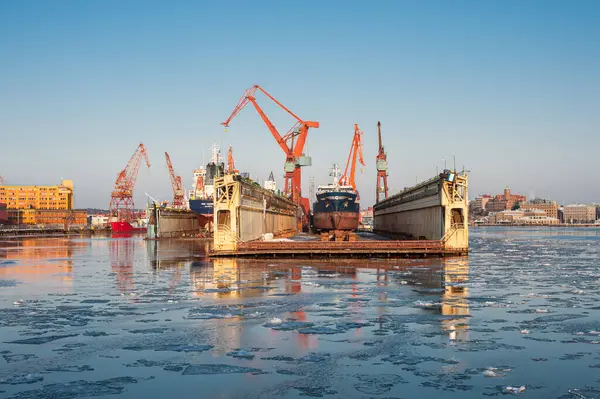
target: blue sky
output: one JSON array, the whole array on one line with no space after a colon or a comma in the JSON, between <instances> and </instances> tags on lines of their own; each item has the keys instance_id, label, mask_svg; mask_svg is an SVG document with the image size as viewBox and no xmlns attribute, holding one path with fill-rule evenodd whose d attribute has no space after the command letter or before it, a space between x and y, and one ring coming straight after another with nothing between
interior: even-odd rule
<instances>
[{"instance_id":1,"label":"blue sky","mask_svg":"<svg viewBox=\"0 0 600 399\"><path fill-rule=\"evenodd\" d=\"M428 177L455 153L458 166L471 170L470 195L499 192L508 184L514 192L551 198L563 203L600 201L600 191L595 175L600 165L600 45L600 3L593 1L562 2L546 1L388 1L366 2L330 1L281 2L119 1L0 1L0 173L8 184L52 184L64 177L75 181L77 207L107 207L112 184L140 141L147 146L152 166L150 171L141 168L135 195L138 206L145 202L144 192L168 200L172 195L163 152L168 151L187 188L191 185L193 169L208 161L210 144L232 145L238 169L250 171L253 177L265 180L272 169L281 185L284 155L252 106L242 111L226 133L219 123L227 118L244 90L258 83L303 119L320 121L321 127L310 132L306 149L313 159L313 166L303 171L305 193L310 175L321 185L329 180L328 169L333 162L345 164L356 122L365 133L365 171L357 180L364 206L373 202L375 186L376 124L380 119L390 167L389 183L393 191ZM295 121L261 97L257 98L280 131L286 131Z\"/></svg>"}]
</instances>

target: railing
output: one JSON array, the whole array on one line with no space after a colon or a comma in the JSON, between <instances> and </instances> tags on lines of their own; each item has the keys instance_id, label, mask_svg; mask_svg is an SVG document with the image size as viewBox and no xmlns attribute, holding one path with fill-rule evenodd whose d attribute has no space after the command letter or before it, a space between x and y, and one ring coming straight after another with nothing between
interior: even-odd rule
<instances>
[{"instance_id":1,"label":"railing","mask_svg":"<svg viewBox=\"0 0 600 399\"><path fill-rule=\"evenodd\" d=\"M244 242L232 231L228 225L222 224L218 224L214 232L214 245L216 250L235 250L238 245L239 244Z\"/></svg>"}]
</instances>

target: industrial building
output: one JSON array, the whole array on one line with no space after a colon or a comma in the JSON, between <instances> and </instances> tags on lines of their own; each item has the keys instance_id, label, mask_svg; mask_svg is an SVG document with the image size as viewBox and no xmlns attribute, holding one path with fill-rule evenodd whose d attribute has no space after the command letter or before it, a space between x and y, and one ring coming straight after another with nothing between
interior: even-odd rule
<instances>
[{"instance_id":1,"label":"industrial building","mask_svg":"<svg viewBox=\"0 0 600 399\"><path fill-rule=\"evenodd\" d=\"M83 210L46 209L8 209L8 224L19 225L34 225L49 228L54 227L58 227L62 228L66 226L75 227L83 227L87 226L87 211Z\"/></svg>"},{"instance_id":2,"label":"industrial building","mask_svg":"<svg viewBox=\"0 0 600 399\"><path fill-rule=\"evenodd\" d=\"M5 203L8 209L26 209L69 210L73 209L73 181L62 179L60 185L50 186L40 186L34 185L30 186L10 185L0 185L0 203Z\"/></svg>"},{"instance_id":3,"label":"industrial building","mask_svg":"<svg viewBox=\"0 0 600 399\"><path fill-rule=\"evenodd\" d=\"M72 181L63 179L59 185L50 186L26 185L0 185L0 203L5 210L0 217L2 224L21 225L30 225L65 228L70 227L85 227L87 223L87 212L83 210L73 210L74 200Z\"/></svg>"}]
</instances>

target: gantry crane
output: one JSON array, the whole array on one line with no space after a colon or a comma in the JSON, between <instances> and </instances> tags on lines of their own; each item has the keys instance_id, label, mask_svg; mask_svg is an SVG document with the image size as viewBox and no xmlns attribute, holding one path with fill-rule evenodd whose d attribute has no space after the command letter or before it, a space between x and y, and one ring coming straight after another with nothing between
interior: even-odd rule
<instances>
[{"instance_id":1,"label":"gantry crane","mask_svg":"<svg viewBox=\"0 0 600 399\"><path fill-rule=\"evenodd\" d=\"M352 143L349 154L344 173L340 178L340 183L343 185L348 185L352 186L353 190L356 190L355 176L356 168L356 159L358 153L359 161L363 167L365 165L363 155L363 132L359 129L358 124L354 124L354 134ZM351 172L348 174L349 170Z\"/></svg>"},{"instance_id":2,"label":"gantry crane","mask_svg":"<svg viewBox=\"0 0 600 399\"><path fill-rule=\"evenodd\" d=\"M302 228L307 228L309 223L310 204L309 199L301 196L301 167L311 165L311 159L303 153L309 128L319 128L319 122L303 120L282 104L258 85L255 85L245 91L238 103L229 117L222 125L228 127L231 121L248 103L252 103L275 139L286 155L286 160L284 166L285 175L284 192L287 195L297 204L302 208L303 212L302 220L299 221ZM296 123L282 137L281 135L260 107L256 101L255 94L257 90L259 90L295 119Z\"/></svg>"},{"instance_id":3,"label":"gantry crane","mask_svg":"<svg viewBox=\"0 0 600 399\"><path fill-rule=\"evenodd\" d=\"M378 153L376 157L377 181L376 190L376 203L380 202L380 195L384 193L384 199L388 199L387 171L388 169L387 156L384 150L384 147L382 143L381 132L381 123L378 121L377 125L378 129L378 140L379 142Z\"/></svg>"},{"instance_id":4,"label":"gantry crane","mask_svg":"<svg viewBox=\"0 0 600 399\"><path fill-rule=\"evenodd\" d=\"M169 154L165 151L165 156L166 160L167 168L169 172L171 183L173 191L173 198L172 207L177 208L183 208L185 200L185 194L182 185L182 181L181 177L175 174Z\"/></svg>"},{"instance_id":5,"label":"gantry crane","mask_svg":"<svg viewBox=\"0 0 600 399\"><path fill-rule=\"evenodd\" d=\"M235 162L233 156L232 149L231 145L229 148L227 157L228 161L228 173L233 174L237 174L238 172L239 171L235 169Z\"/></svg>"},{"instance_id":6,"label":"gantry crane","mask_svg":"<svg viewBox=\"0 0 600 399\"><path fill-rule=\"evenodd\" d=\"M120 172L116 180L111 196L111 200L109 208L109 214L110 218L116 218L120 221L131 222L134 218L134 207L133 192L142 158L144 158L148 169L150 165L145 147L140 143L127 165L125 169Z\"/></svg>"}]
</instances>

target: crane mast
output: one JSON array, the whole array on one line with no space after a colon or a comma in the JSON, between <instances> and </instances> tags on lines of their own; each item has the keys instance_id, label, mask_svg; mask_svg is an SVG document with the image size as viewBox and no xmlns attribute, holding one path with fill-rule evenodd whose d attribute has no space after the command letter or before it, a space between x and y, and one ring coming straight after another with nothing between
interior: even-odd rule
<instances>
[{"instance_id":1,"label":"crane mast","mask_svg":"<svg viewBox=\"0 0 600 399\"><path fill-rule=\"evenodd\" d=\"M357 155L362 166L365 166L363 155L363 132L359 129L358 124L354 124L354 134L344 173L343 174L340 179L341 184L346 185L352 186L353 190L356 190L355 174L356 170L356 163Z\"/></svg>"},{"instance_id":2,"label":"crane mast","mask_svg":"<svg viewBox=\"0 0 600 399\"><path fill-rule=\"evenodd\" d=\"M305 156L303 152L307 137L309 128L319 128L319 122L303 120L277 100L271 95L258 85L255 85L245 91L230 116L222 125L228 127L233 118L247 105L251 103L259 114L278 144L285 154L286 158L284 166L285 176L284 189L284 193L303 209L303 218L299 221L302 228L307 228L309 223L310 205L308 198L302 197L301 192L301 167L311 165L310 157ZM258 104L255 95L257 90L261 92L296 120L295 124L282 136Z\"/></svg>"},{"instance_id":3,"label":"crane mast","mask_svg":"<svg viewBox=\"0 0 600 399\"><path fill-rule=\"evenodd\" d=\"M384 199L388 198L387 172L388 168L387 157L382 143L381 132L381 123L378 121L377 125L378 129L378 138L379 146L378 153L376 157L377 180L376 191L376 202L377 204L380 200L381 193L384 195Z\"/></svg>"},{"instance_id":4,"label":"crane mast","mask_svg":"<svg viewBox=\"0 0 600 399\"><path fill-rule=\"evenodd\" d=\"M134 207L133 192L137 178L138 173L141 163L143 157L149 169L150 165L145 147L141 142L130 159L126 167L119 173L114 185L111 195L111 199L109 207L109 215L110 219L115 218L120 221L131 222L134 218Z\"/></svg>"},{"instance_id":5,"label":"crane mast","mask_svg":"<svg viewBox=\"0 0 600 399\"><path fill-rule=\"evenodd\" d=\"M228 160L228 173L233 174L239 173L237 172L239 171L235 169L235 161L233 157L232 148L232 146L229 147L227 158Z\"/></svg>"},{"instance_id":6,"label":"crane mast","mask_svg":"<svg viewBox=\"0 0 600 399\"><path fill-rule=\"evenodd\" d=\"M173 191L173 199L172 206L175 208L183 208L185 201L185 194L182 185L182 181L181 176L176 175L169 155L166 151L165 156L166 160L167 168L169 172L171 183Z\"/></svg>"}]
</instances>

